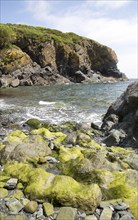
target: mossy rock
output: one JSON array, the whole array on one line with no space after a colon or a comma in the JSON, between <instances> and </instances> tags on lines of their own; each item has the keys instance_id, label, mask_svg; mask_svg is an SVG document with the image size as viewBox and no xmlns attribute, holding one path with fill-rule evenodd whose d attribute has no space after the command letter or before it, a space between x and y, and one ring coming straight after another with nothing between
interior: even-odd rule
<instances>
[{"instance_id":1,"label":"mossy rock","mask_svg":"<svg viewBox=\"0 0 138 220\"><path fill-rule=\"evenodd\" d=\"M63 146L60 146L59 149L59 154L58 158L61 162L65 162L69 161L73 159L80 158L82 159L84 157L82 153L83 149L80 149L82 148L75 146L77 147L67 148Z\"/></svg>"},{"instance_id":2,"label":"mossy rock","mask_svg":"<svg viewBox=\"0 0 138 220\"><path fill-rule=\"evenodd\" d=\"M17 190L9 197L11 198L15 198L19 200L24 197L24 195L22 191L21 190Z\"/></svg>"},{"instance_id":3,"label":"mossy rock","mask_svg":"<svg viewBox=\"0 0 138 220\"><path fill-rule=\"evenodd\" d=\"M64 175L68 175L73 177L76 180L83 183L88 184L92 183L96 183L100 186L101 186L110 182L113 178L112 173L108 171L94 168L92 165L92 163L86 158L76 158L78 159L74 160L73 159L63 164L59 164L58 166L61 170Z\"/></svg>"},{"instance_id":4,"label":"mossy rock","mask_svg":"<svg viewBox=\"0 0 138 220\"><path fill-rule=\"evenodd\" d=\"M29 197L34 200L43 201L43 202L47 200L47 198L55 203L59 203L66 206L70 205L70 206L83 208L83 210L89 210L94 211L95 209L99 204L101 200L102 195L100 189L97 184L84 185L79 183L72 178L68 176L56 176L53 174L47 172L39 168L33 168L26 164L19 163L15 163L13 164L9 164L5 165L5 172L11 175L13 175L26 185L24 192Z\"/></svg>"},{"instance_id":5,"label":"mossy rock","mask_svg":"<svg viewBox=\"0 0 138 220\"><path fill-rule=\"evenodd\" d=\"M116 153L121 155L125 155L125 156L130 154L134 151L126 149L119 147L109 147L111 148L107 147L106 149L110 152Z\"/></svg>"},{"instance_id":6,"label":"mossy rock","mask_svg":"<svg viewBox=\"0 0 138 220\"><path fill-rule=\"evenodd\" d=\"M53 214L54 214L54 208L52 204L47 202L43 203L43 208L45 216L49 216Z\"/></svg>"},{"instance_id":7,"label":"mossy rock","mask_svg":"<svg viewBox=\"0 0 138 220\"><path fill-rule=\"evenodd\" d=\"M33 128L37 129L42 127L43 125L43 123L39 120L35 118L34 118L27 120L26 124Z\"/></svg>"},{"instance_id":8,"label":"mossy rock","mask_svg":"<svg viewBox=\"0 0 138 220\"><path fill-rule=\"evenodd\" d=\"M9 193L7 189L1 188L0 189L0 199L4 198L9 195L7 194Z\"/></svg>"},{"instance_id":9,"label":"mossy rock","mask_svg":"<svg viewBox=\"0 0 138 220\"><path fill-rule=\"evenodd\" d=\"M39 162L40 158L44 160L46 156L51 154L51 150L48 146L48 143L39 135L31 135L29 136L25 135L22 131L18 131L18 130L9 134L6 139L5 146L0 152L0 155L1 161L3 164L11 160L22 162L26 162L27 161L32 163L35 164Z\"/></svg>"},{"instance_id":10,"label":"mossy rock","mask_svg":"<svg viewBox=\"0 0 138 220\"><path fill-rule=\"evenodd\" d=\"M5 141L10 142L8 143L13 142L18 142L16 143L20 142L28 140L27 139L27 135L25 135L22 131L18 130L11 132L5 139Z\"/></svg>"},{"instance_id":11,"label":"mossy rock","mask_svg":"<svg viewBox=\"0 0 138 220\"><path fill-rule=\"evenodd\" d=\"M35 201L30 201L25 205L24 210L27 212L33 214L35 211L36 213L36 211L38 207L38 203Z\"/></svg>"}]
</instances>

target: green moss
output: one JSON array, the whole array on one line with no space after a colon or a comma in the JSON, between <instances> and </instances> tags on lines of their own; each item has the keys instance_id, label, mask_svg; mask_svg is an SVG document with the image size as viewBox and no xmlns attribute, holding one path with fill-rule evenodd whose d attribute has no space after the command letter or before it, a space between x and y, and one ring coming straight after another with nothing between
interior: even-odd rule
<instances>
[{"instance_id":1,"label":"green moss","mask_svg":"<svg viewBox=\"0 0 138 220\"><path fill-rule=\"evenodd\" d=\"M128 205L129 203L130 209L136 220L138 220L138 188L137 190L133 196L131 198L123 200L127 203Z\"/></svg>"},{"instance_id":2,"label":"green moss","mask_svg":"<svg viewBox=\"0 0 138 220\"><path fill-rule=\"evenodd\" d=\"M36 130L32 130L32 133L35 134L39 134L40 136L40 134L44 136L45 138L50 139L55 139L52 141L56 144L62 143L66 137L67 135L61 132L51 132L46 128L40 128Z\"/></svg>"},{"instance_id":3,"label":"green moss","mask_svg":"<svg viewBox=\"0 0 138 220\"><path fill-rule=\"evenodd\" d=\"M45 203L43 203L43 208L45 216L49 216L53 214L54 214L54 209L53 205L47 202Z\"/></svg>"},{"instance_id":4,"label":"green moss","mask_svg":"<svg viewBox=\"0 0 138 220\"><path fill-rule=\"evenodd\" d=\"M36 129L37 129L41 127L42 127L43 123L39 120L34 118L33 119L29 119L26 123L28 125Z\"/></svg>"},{"instance_id":5,"label":"green moss","mask_svg":"<svg viewBox=\"0 0 138 220\"><path fill-rule=\"evenodd\" d=\"M114 180L108 185L107 190L106 192L105 190L105 195L108 199L112 199L127 198L131 197L133 192L131 187L127 184L126 177L126 176L125 172L115 172L114 175Z\"/></svg>"},{"instance_id":6,"label":"green moss","mask_svg":"<svg viewBox=\"0 0 138 220\"><path fill-rule=\"evenodd\" d=\"M105 148L110 152L116 153L124 155L128 155L132 153L134 151L126 149L119 147L113 147L107 148L109 147Z\"/></svg>"},{"instance_id":7,"label":"green moss","mask_svg":"<svg viewBox=\"0 0 138 220\"><path fill-rule=\"evenodd\" d=\"M65 162L73 159L80 158L82 159L83 157L82 151L84 150L79 147L67 148L63 146L60 146L59 155L58 159L62 162Z\"/></svg>"},{"instance_id":8,"label":"green moss","mask_svg":"<svg viewBox=\"0 0 138 220\"><path fill-rule=\"evenodd\" d=\"M8 190L3 188L0 188L0 199L5 198L7 195L8 197Z\"/></svg>"},{"instance_id":9,"label":"green moss","mask_svg":"<svg viewBox=\"0 0 138 220\"><path fill-rule=\"evenodd\" d=\"M6 138L5 140L9 142L19 142L26 141L27 140L27 136L21 131L20 130L16 130L16 131L11 132Z\"/></svg>"},{"instance_id":10,"label":"green moss","mask_svg":"<svg viewBox=\"0 0 138 220\"><path fill-rule=\"evenodd\" d=\"M45 136L43 137L46 137L48 139L54 138L54 134L53 136L52 131L51 133L48 129L44 128L38 128L40 129L32 130L33 135L34 134L40 135L40 134Z\"/></svg>"},{"instance_id":11,"label":"green moss","mask_svg":"<svg viewBox=\"0 0 138 220\"><path fill-rule=\"evenodd\" d=\"M98 186L99 185L94 184L88 185L84 185L77 182L72 178L68 176L56 176L53 174L44 171L44 170L37 168L31 168L29 165L17 163L13 163L15 164L8 164L5 166L5 170L8 174L13 175L26 185L26 187L24 191L27 196L34 200L42 201L46 201L48 197L51 201L57 202L63 205L69 205L82 208L85 210L90 210L94 211L98 204L100 203L101 199L101 192Z\"/></svg>"},{"instance_id":12,"label":"green moss","mask_svg":"<svg viewBox=\"0 0 138 220\"><path fill-rule=\"evenodd\" d=\"M0 143L0 151L6 146L2 143Z\"/></svg>"},{"instance_id":13,"label":"green moss","mask_svg":"<svg viewBox=\"0 0 138 220\"><path fill-rule=\"evenodd\" d=\"M0 182L0 188L2 188L6 185L5 184L4 182Z\"/></svg>"},{"instance_id":14,"label":"green moss","mask_svg":"<svg viewBox=\"0 0 138 220\"><path fill-rule=\"evenodd\" d=\"M11 195L10 198L15 198L19 200L24 196L22 191L21 190L17 190L14 192L15 193Z\"/></svg>"},{"instance_id":15,"label":"green moss","mask_svg":"<svg viewBox=\"0 0 138 220\"><path fill-rule=\"evenodd\" d=\"M22 183L18 183L17 185L17 189L23 189L24 187Z\"/></svg>"}]
</instances>

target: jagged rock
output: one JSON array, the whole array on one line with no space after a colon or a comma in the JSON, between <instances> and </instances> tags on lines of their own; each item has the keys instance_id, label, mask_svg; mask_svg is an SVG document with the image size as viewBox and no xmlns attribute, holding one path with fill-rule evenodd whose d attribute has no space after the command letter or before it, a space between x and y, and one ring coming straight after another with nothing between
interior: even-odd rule
<instances>
[{"instance_id":1,"label":"jagged rock","mask_svg":"<svg viewBox=\"0 0 138 220\"><path fill-rule=\"evenodd\" d=\"M106 130L107 130L107 134L105 134L110 136L110 134L113 130L112 131L112 126L107 126L108 125L106 124L111 122L112 115L116 115L116 119L114 120L113 129L120 131L121 129L126 134L123 138L119 138L118 141L114 141L114 143L111 141L109 144L110 146L114 144L114 145L118 145L128 147L132 147L137 148L138 146L138 134L137 136L138 128L138 119L137 115L138 107L138 81L136 81L128 86L127 90L110 106L103 120L102 128ZM109 130L110 128L110 132Z\"/></svg>"}]
</instances>

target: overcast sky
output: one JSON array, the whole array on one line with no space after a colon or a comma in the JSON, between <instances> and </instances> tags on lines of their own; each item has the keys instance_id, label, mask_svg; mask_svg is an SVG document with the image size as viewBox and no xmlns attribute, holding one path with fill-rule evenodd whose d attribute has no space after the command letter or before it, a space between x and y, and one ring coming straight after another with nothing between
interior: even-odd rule
<instances>
[{"instance_id":1,"label":"overcast sky","mask_svg":"<svg viewBox=\"0 0 138 220\"><path fill-rule=\"evenodd\" d=\"M138 40L137 42L138 34L137 20L138 16L138 0L59 0L0 0L0 19L1 23L17 23L40 26L57 29L66 32L74 32L78 34L95 40L112 48L117 54L119 61L118 66L121 71L125 73L130 78L138 78L138 74L137 70L138 64L137 65L138 55Z\"/></svg>"}]
</instances>

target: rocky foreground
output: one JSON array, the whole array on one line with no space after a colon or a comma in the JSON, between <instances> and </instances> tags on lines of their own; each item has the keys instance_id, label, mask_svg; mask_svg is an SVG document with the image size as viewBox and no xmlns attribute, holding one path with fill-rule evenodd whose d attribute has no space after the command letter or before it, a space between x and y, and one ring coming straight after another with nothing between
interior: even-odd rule
<instances>
[{"instance_id":1,"label":"rocky foreground","mask_svg":"<svg viewBox=\"0 0 138 220\"><path fill-rule=\"evenodd\" d=\"M0 87L15 87L20 86L43 85L58 83L68 83L72 82L77 83L87 83L110 82L122 81L127 80L127 76L118 70L117 65L118 60L116 53L112 49L93 40L82 37L72 33L63 33L59 31L40 27L35 27L24 25L1 24L0 27Z\"/></svg>"},{"instance_id":2,"label":"rocky foreground","mask_svg":"<svg viewBox=\"0 0 138 220\"><path fill-rule=\"evenodd\" d=\"M0 148L0 159L1 163L0 180L0 219L5 220L39 219L50 220L119 220L138 220L138 154L136 153L137 141L136 129L137 127L137 115L138 107L137 102L138 94L137 90L138 86L138 81L129 86L125 93L110 107L104 118L102 128L100 129L92 123L91 126L87 124L78 124L74 122L67 122L60 125L52 125L35 119L31 119L26 122L21 130L15 130L11 132L1 141ZM127 148L121 147L127 142ZM99 142L104 139L105 144ZM123 135L120 136L120 128ZM98 140L98 144L95 140Z\"/></svg>"}]
</instances>

